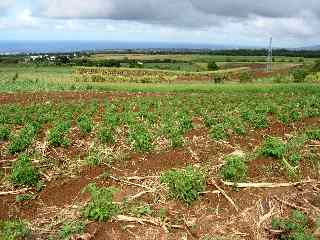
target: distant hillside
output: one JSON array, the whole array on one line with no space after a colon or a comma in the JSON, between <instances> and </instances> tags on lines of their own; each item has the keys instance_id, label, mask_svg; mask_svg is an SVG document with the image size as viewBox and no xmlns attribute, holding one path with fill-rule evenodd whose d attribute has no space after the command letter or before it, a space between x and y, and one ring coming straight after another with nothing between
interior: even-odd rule
<instances>
[{"instance_id":1,"label":"distant hillside","mask_svg":"<svg viewBox=\"0 0 320 240\"><path fill-rule=\"evenodd\" d=\"M312 51L316 51L320 50L320 45L315 45L317 46L312 46L299 48L296 50L303 50Z\"/></svg>"}]
</instances>

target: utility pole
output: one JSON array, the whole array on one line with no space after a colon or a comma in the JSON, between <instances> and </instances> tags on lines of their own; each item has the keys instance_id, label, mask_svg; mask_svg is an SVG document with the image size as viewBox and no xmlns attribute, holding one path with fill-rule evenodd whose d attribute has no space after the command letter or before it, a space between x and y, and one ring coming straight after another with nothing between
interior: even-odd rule
<instances>
[{"instance_id":1,"label":"utility pole","mask_svg":"<svg viewBox=\"0 0 320 240\"><path fill-rule=\"evenodd\" d=\"M272 71L273 54L272 44L273 40L273 39L271 36L269 43L268 55L267 60L267 71L270 72Z\"/></svg>"}]
</instances>

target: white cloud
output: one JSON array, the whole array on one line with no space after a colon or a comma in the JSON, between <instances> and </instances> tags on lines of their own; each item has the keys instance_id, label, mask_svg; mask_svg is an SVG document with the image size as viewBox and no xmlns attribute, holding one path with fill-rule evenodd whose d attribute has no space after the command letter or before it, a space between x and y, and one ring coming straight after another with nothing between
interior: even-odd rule
<instances>
[{"instance_id":1,"label":"white cloud","mask_svg":"<svg viewBox=\"0 0 320 240\"><path fill-rule=\"evenodd\" d=\"M15 2L15 0L1 0L0 3L0 14L5 14L9 9L9 8L13 6Z\"/></svg>"},{"instance_id":2,"label":"white cloud","mask_svg":"<svg viewBox=\"0 0 320 240\"><path fill-rule=\"evenodd\" d=\"M40 37L42 32L56 31L65 35L55 35L56 38L67 36L86 38L118 39L127 41L132 40L159 41L229 43L237 44L242 43L247 44L264 42L271 35L284 45L288 42L288 45L299 44L304 42L317 42L320 34L320 0L271 0L265 1L259 0L153 0L42 0L30 1L31 5L25 4L16 4L15 15L8 16L0 15L0 29L19 29L25 31L29 29L38 31ZM0 13L12 6L16 1L0 0Z\"/></svg>"}]
</instances>

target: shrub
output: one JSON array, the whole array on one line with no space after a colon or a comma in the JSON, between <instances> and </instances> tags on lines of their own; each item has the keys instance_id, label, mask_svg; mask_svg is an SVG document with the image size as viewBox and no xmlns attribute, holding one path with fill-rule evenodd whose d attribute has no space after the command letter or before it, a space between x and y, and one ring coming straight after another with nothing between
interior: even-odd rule
<instances>
[{"instance_id":1,"label":"shrub","mask_svg":"<svg viewBox=\"0 0 320 240\"><path fill-rule=\"evenodd\" d=\"M219 70L219 68L215 61L212 61L208 63L208 71L215 71Z\"/></svg>"},{"instance_id":2,"label":"shrub","mask_svg":"<svg viewBox=\"0 0 320 240\"><path fill-rule=\"evenodd\" d=\"M49 131L48 138L49 145L56 146L54 147L66 146L70 144L70 142L66 135L67 135L68 132L71 126L71 123L69 122L63 122L59 123Z\"/></svg>"},{"instance_id":3,"label":"shrub","mask_svg":"<svg viewBox=\"0 0 320 240\"><path fill-rule=\"evenodd\" d=\"M270 157L275 157L279 159L283 157L285 152L286 147L282 140L278 138L268 136L265 140L261 150L262 155Z\"/></svg>"},{"instance_id":4,"label":"shrub","mask_svg":"<svg viewBox=\"0 0 320 240\"><path fill-rule=\"evenodd\" d=\"M198 199L199 195L205 188L205 179L202 172L198 169L194 169L192 166L186 167L188 168L177 170L170 170L162 174L160 179L161 183L167 185L169 189L170 196L175 199L182 200L188 204L191 204L191 202Z\"/></svg>"},{"instance_id":5,"label":"shrub","mask_svg":"<svg viewBox=\"0 0 320 240\"><path fill-rule=\"evenodd\" d=\"M306 70L302 69L296 69L292 71L293 79L294 77L294 82L299 83L304 82L308 74Z\"/></svg>"},{"instance_id":6,"label":"shrub","mask_svg":"<svg viewBox=\"0 0 320 240\"><path fill-rule=\"evenodd\" d=\"M315 237L313 237L309 228L308 227L308 219L304 214L299 211L294 210L290 218L286 219L282 219L276 218L272 219L272 229L280 231L279 236L278 234L278 239L285 240L315 240Z\"/></svg>"},{"instance_id":7,"label":"shrub","mask_svg":"<svg viewBox=\"0 0 320 240\"><path fill-rule=\"evenodd\" d=\"M89 184L86 188L85 191L90 193L91 197L91 201L84 207L83 212L84 216L90 220L105 221L109 220L112 216L116 215L119 211L119 209L117 205L116 205L112 202L114 193L118 190L114 188L109 188L101 187L103 188L98 188L94 182L93 184Z\"/></svg>"},{"instance_id":8,"label":"shrub","mask_svg":"<svg viewBox=\"0 0 320 240\"><path fill-rule=\"evenodd\" d=\"M15 185L20 186L30 186L32 187L37 186L38 182L39 182L40 176L39 172L33 167L31 160L26 154L21 154L18 158L13 167L10 178L11 182Z\"/></svg>"},{"instance_id":9,"label":"shrub","mask_svg":"<svg viewBox=\"0 0 320 240\"><path fill-rule=\"evenodd\" d=\"M82 115L77 118L77 125L83 135L89 134L92 131L93 127L92 119L88 116L86 115Z\"/></svg>"},{"instance_id":10,"label":"shrub","mask_svg":"<svg viewBox=\"0 0 320 240\"><path fill-rule=\"evenodd\" d=\"M113 131L108 127L102 127L104 128L100 128L98 132L98 137L101 143L107 144L111 144L115 143L115 140L113 136Z\"/></svg>"},{"instance_id":11,"label":"shrub","mask_svg":"<svg viewBox=\"0 0 320 240\"><path fill-rule=\"evenodd\" d=\"M84 231L85 226L83 222L67 222L61 227L58 233L59 238L63 240L68 240L70 239L72 235L77 234L82 234Z\"/></svg>"},{"instance_id":12,"label":"shrub","mask_svg":"<svg viewBox=\"0 0 320 240\"><path fill-rule=\"evenodd\" d=\"M4 221L0 221L0 239L5 240L25 239L31 234L31 230L29 229L25 223L20 220L8 220Z\"/></svg>"},{"instance_id":13,"label":"shrub","mask_svg":"<svg viewBox=\"0 0 320 240\"><path fill-rule=\"evenodd\" d=\"M0 126L0 141L8 140L10 135L10 131L11 132L9 128L4 126Z\"/></svg>"},{"instance_id":14,"label":"shrub","mask_svg":"<svg viewBox=\"0 0 320 240\"><path fill-rule=\"evenodd\" d=\"M247 174L247 166L243 157L239 156L227 156L225 160L226 161L224 166L221 168L220 173L220 174L223 178L223 179L227 181L238 182L245 179Z\"/></svg>"}]
</instances>

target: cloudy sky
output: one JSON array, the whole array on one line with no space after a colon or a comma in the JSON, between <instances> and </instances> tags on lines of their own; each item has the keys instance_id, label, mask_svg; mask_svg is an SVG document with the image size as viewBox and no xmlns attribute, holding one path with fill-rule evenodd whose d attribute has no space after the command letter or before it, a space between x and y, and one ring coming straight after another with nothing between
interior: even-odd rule
<instances>
[{"instance_id":1,"label":"cloudy sky","mask_svg":"<svg viewBox=\"0 0 320 240\"><path fill-rule=\"evenodd\" d=\"M95 40L130 41L167 42L182 42L262 46L266 45L269 37L273 36L276 46L289 47L315 45L320 44L320 0L182 0L0 0L0 40Z\"/></svg>"}]
</instances>

